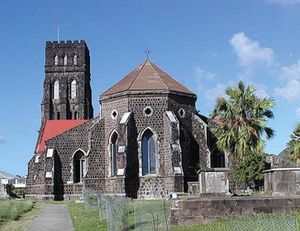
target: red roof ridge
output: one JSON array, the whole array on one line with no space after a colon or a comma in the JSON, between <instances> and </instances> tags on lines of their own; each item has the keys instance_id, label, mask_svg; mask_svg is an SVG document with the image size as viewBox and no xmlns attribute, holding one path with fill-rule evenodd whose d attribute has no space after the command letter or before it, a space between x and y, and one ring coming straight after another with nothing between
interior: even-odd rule
<instances>
[{"instance_id":1,"label":"red roof ridge","mask_svg":"<svg viewBox=\"0 0 300 231\"><path fill-rule=\"evenodd\" d=\"M46 120L40 133L39 138L39 142L36 147L36 153L39 154L43 152L46 148L45 143L48 140L65 132L86 122L90 120Z\"/></svg>"}]
</instances>

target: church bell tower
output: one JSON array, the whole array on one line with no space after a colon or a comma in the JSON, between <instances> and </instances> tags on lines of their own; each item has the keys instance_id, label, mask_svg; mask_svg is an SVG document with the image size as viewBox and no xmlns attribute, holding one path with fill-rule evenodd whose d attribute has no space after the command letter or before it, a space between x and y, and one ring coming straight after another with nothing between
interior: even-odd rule
<instances>
[{"instance_id":1,"label":"church bell tower","mask_svg":"<svg viewBox=\"0 0 300 231\"><path fill-rule=\"evenodd\" d=\"M54 42L46 41L45 62L45 74L43 100L42 99L41 109L42 123L46 120L67 120L88 119L93 118L93 112L90 81L90 62L89 49L84 41L52 41Z\"/></svg>"}]
</instances>

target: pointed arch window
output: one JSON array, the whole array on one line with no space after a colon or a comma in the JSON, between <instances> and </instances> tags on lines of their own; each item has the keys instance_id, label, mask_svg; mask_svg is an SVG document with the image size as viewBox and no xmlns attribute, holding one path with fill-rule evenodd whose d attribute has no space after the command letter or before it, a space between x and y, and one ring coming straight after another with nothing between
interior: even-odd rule
<instances>
[{"instance_id":1,"label":"pointed arch window","mask_svg":"<svg viewBox=\"0 0 300 231\"><path fill-rule=\"evenodd\" d=\"M83 178L87 171L87 168L85 156L83 152L79 150L74 154L73 161L73 181L74 183L78 183L83 181Z\"/></svg>"},{"instance_id":2,"label":"pointed arch window","mask_svg":"<svg viewBox=\"0 0 300 231\"><path fill-rule=\"evenodd\" d=\"M110 144L111 161L111 176L116 176L117 174L117 149L118 135L115 131L111 137Z\"/></svg>"},{"instance_id":3,"label":"pointed arch window","mask_svg":"<svg viewBox=\"0 0 300 231\"><path fill-rule=\"evenodd\" d=\"M76 98L77 90L76 92L77 89L76 80L73 80L71 83L71 98L74 99Z\"/></svg>"},{"instance_id":4,"label":"pointed arch window","mask_svg":"<svg viewBox=\"0 0 300 231\"><path fill-rule=\"evenodd\" d=\"M78 63L78 58L76 54L75 53L73 60L74 65L77 65Z\"/></svg>"},{"instance_id":5,"label":"pointed arch window","mask_svg":"<svg viewBox=\"0 0 300 231\"><path fill-rule=\"evenodd\" d=\"M55 99L59 99L59 82L57 79L54 83L54 93L53 98Z\"/></svg>"},{"instance_id":6,"label":"pointed arch window","mask_svg":"<svg viewBox=\"0 0 300 231\"><path fill-rule=\"evenodd\" d=\"M54 59L54 65L58 65L58 56L56 55Z\"/></svg>"},{"instance_id":7,"label":"pointed arch window","mask_svg":"<svg viewBox=\"0 0 300 231\"><path fill-rule=\"evenodd\" d=\"M64 65L66 66L68 64L67 55L65 55L64 58Z\"/></svg>"},{"instance_id":8,"label":"pointed arch window","mask_svg":"<svg viewBox=\"0 0 300 231\"><path fill-rule=\"evenodd\" d=\"M157 155L156 140L154 135L149 128L144 133L142 139L142 175L152 174L156 174L156 161Z\"/></svg>"}]
</instances>

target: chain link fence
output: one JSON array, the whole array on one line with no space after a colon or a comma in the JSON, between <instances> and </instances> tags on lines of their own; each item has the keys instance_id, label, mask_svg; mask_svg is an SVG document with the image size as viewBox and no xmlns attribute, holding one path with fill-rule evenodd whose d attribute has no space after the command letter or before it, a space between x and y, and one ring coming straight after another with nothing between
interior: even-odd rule
<instances>
[{"instance_id":1,"label":"chain link fence","mask_svg":"<svg viewBox=\"0 0 300 231\"><path fill-rule=\"evenodd\" d=\"M134 205L134 230L139 231L169 231L171 230L169 222L170 210L170 205L171 205L168 201L164 200L160 200L156 201L150 201L136 202Z\"/></svg>"},{"instance_id":2,"label":"chain link fence","mask_svg":"<svg viewBox=\"0 0 300 231\"><path fill-rule=\"evenodd\" d=\"M121 231L130 230L129 217L129 203L131 199L124 196L113 195L109 195L95 192L89 189L85 189L83 193L84 203L86 209L91 209L99 211L99 220L107 220L107 231Z\"/></svg>"},{"instance_id":3,"label":"chain link fence","mask_svg":"<svg viewBox=\"0 0 300 231\"><path fill-rule=\"evenodd\" d=\"M133 230L138 231L171 231L170 222L170 212L171 204L168 200L135 201L131 202L131 199L124 196L101 194L89 189L85 189L83 195L85 208L99 211L99 220L107 220L107 231L129 231ZM201 231L293 231L300 230L300 220L297 221L297 212L282 212L284 213L272 214L262 214L240 217L235 217L229 218L220 222L213 222L199 226ZM189 230L189 226L183 226L184 230Z\"/></svg>"},{"instance_id":4,"label":"chain link fence","mask_svg":"<svg viewBox=\"0 0 300 231\"><path fill-rule=\"evenodd\" d=\"M291 213L286 213L288 214L282 213L284 214L260 214L252 216L232 219L230 221L231 230L234 231L241 231L239 230L248 231L293 231L298 230L297 227L297 222L296 215Z\"/></svg>"}]
</instances>

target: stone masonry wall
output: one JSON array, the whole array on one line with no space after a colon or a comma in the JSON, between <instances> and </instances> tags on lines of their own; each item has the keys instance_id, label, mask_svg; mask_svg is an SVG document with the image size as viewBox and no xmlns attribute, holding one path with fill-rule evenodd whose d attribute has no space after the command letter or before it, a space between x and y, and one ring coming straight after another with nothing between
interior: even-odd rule
<instances>
[{"instance_id":1,"label":"stone masonry wall","mask_svg":"<svg viewBox=\"0 0 300 231\"><path fill-rule=\"evenodd\" d=\"M171 210L171 225L192 225L211 222L212 221L224 218L229 218L241 216L247 216L262 213L284 213L300 210L300 196L296 197L241 197L231 198L227 197L209 198L196 198L185 200L173 200Z\"/></svg>"},{"instance_id":2,"label":"stone masonry wall","mask_svg":"<svg viewBox=\"0 0 300 231\"><path fill-rule=\"evenodd\" d=\"M91 126L89 136L89 145L88 166L88 170L87 174L84 179L85 187L100 191L105 191L105 181L104 179L106 175L105 169L106 167L106 161L104 145L105 140L104 119L99 117L96 122Z\"/></svg>"},{"instance_id":3,"label":"stone masonry wall","mask_svg":"<svg viewBox=\"0 0 300 231\"><path fill-rule=\"evenodd\" d=\"M53 168L57 172L53 174L58 178L58 184L63 184L56 186L60 189L58 193L66 196L73 194L78 194L82 189L82 183L71 183L73 180L72 163L73 165L73 154L79 149L85 153L85 156L88 152L89 146L89 129L95 122L95 120L91 120L70 130L47 141L46 143L46 147L55 149L56 157L51 158L52 164L53 165L54 158L57 158L56 161L60 165ZM52 171L53 167L49 165L45 171ZM53 184L53 178L51 183Z\"/></svg>"}]
</instances>

